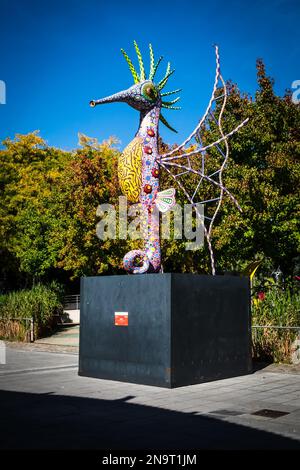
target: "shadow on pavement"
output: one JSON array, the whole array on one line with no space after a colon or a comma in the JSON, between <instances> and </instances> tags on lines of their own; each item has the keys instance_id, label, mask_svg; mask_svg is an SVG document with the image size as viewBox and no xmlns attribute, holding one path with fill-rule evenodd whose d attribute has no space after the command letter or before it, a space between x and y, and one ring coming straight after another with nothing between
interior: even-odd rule
<instances>
[{"instance_id":1,"label":"shadow on pavement","mask_svg":"<svg viewBox=\"0 0 300 470\"><path fill-rule=\"evenodd\" d=\"M270 362L262 361L257 361L253 360L252 363L252 373L254 373L260 370L266 369L272 364L271 360Z\"/></svg>"},{"instance_id":2,"label":"shadow on pavement","mask_svg":"<svg viewBox=\"0 0 300 470\"><path fill-rule=\"evenodd\" d=\"M118 400L108 400L47 394L35 394L1 391L0 399L1 432L0 449L156 449L300 449L300 445L298 441L271 433L219 420L215 418L185 413L130 403L131 396Z\"/></svg>"}]
</instances>

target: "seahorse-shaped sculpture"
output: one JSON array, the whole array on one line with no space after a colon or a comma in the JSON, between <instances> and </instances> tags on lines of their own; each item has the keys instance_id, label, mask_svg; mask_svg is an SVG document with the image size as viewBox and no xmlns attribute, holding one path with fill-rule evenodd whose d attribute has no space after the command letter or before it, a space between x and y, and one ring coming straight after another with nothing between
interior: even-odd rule
<instances>
[{"instance_id":1,"label":"seahorse-shaped sculpture","mask_svg":"<svg viewBox=\"0 0 300 470\"><path fill-rule=\"evenodd\" d=\"M248 121L243 122L227 135L222 134L221 119L226 102L226 87L220 72L218 50L216 46L217 66L216 77L212 96L205 114L194 131L181 145L164 155L159 155L158 148L158 126L160 121L171 130L176 132L168 123L161 113L161 108L174 109L181 109L173 105L181 98L178 97L170 101L164 101L164 96L172 95L182 90L179 89L163 93L163 89L174 72L168 62L165 76L157 83L153 82L162 57L155 63L153 51L151 44L149 45L150 55L150 73L147 79L140 49L134 40L134 46L139 60L139 74L125 51L121 49L134 79L134 85L128 89L99 100L90 100L90 106L114 102L124 102L140 112L140 122L138 130L134 138L122 153L118 163L118 174L119 182L122 192L131 203L141 203L143 217L142 222L145 242L143 250L133 250L126 254L123 260L124 267L128 272L137 274L161 271L161 257L159 231L159 211L166 212L175 204L175 188L170 188L160 192L159 178L161 169L168 171L193 205L195 194L191 197L186 191L179 178L181 174L190 172L199 175L201 180L197 188L197 192L203 179L218 187L220 194L217 207L218 212L224 193L228 194L237 205L235 199L223 185L222 180L222 173L228 157L228 149L227 138ZM222 104L218 124L221 137L208 146L201 146L201 126L205 124L205 120L212 111L212 106L219 98L217 86L220 79L223 85L225 100ZM221 151L224 160L220 169L216 173L220 180L216 182L212 175L204 175L203 155L209 148L214 147L220 149L220 142L225 142L226 146L225 154ZM213 274L215 273L213 253L210 241L211 226L215 218L215 214L208 228L202 223L209 248L211 257ZM202 163L201 170L193 168L190 155L202 155ZM196 148L191 152L185 151L184 146L196 137ZM179 150L181 155L171 156ZM176 174L172 173L172 168L176 170Z\"/></svg>"},{"instance_id":2,"label":"seahorse-shaped sculpture","mask_svg":"<svg viewBox=\"0 0 300 470\"><path fill-rule=\"evenodd\" d=\"M126 53L122 50L125 57L133 74L135 84L127 90L121 92L100 100L90 102L91 107L101 104L119 101L125 102L140 111L140 125L135 137L122 153L118 163L118 174L119 182L122 192L131 203L141 203L144 216L143 225L145 244L144 250L134 250L126 254L123 261L125 270L134 273L159 272L161 267L161 258L159 234L159 214L156 207L164 211L175 203L175 192L173 188L159 193L159 183L158 124L161 119L167 126L168 124L161 115L161 107L171 106L172 103L163 102L161 90L166 84L169 77L172 73L169 65L165 76L156 86L153 81L156 71L161 59L155 65L152 47L150 46L151 65L149 78L146 79L142 58L136 42L134 42L140 65L140 76L136 72L132 63Z\"/></svg>"}]
</instances>

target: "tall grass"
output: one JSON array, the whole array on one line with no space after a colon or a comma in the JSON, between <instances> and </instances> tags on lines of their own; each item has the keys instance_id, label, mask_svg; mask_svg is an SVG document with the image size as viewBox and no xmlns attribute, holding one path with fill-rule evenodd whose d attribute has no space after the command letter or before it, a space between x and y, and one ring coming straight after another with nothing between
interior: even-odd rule
<instances>
[{"instance_id":1,"label":"tall grass","mask_svg":"<svg viewBox=\"0 0 300 470\"><path fill-rule=\"evenodd\" d=\"M55 322L53 316L54 314L62 312L63 307L62 300L62 289L56 282L49 285L38 284L29 290L22 290L13 292L0 296L0 337L4 339L24 341L28 340L28 331L31 324L25 318L33 318L34 322L34 334L36 338L50 333L53 328Z\"/></svg>"},{"instance_id":2,"label":"tall grass","mask_svg":"<svg viewBox=\"0 0 300 470\"><path fill-rule=\"evenodd\" d=\"M300 326L300 294L290 287L283 289L277 286L273 286L265 292L265 297L262 301L255 297L252 302L252 324L271 327L260 329L253 329L253 355L254 359L276 362L290 362L292 353L292 346L300 331L294 330L271 328L277 326L282 326L295 327Z\"/></svg>"}]
</instances>

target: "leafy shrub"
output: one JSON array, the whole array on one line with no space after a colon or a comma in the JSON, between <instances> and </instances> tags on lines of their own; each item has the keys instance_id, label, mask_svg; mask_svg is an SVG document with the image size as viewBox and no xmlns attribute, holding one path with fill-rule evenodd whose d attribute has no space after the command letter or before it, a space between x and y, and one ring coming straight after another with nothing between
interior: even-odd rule
<instances>
[{"instance_id":1,"label":"leafy shrub","mask_svg":"<svg viewBox=\"0 0 300 470\"><path fill-rule=\"evenodd\" d=\"M300 293L294 290L290 287L282 288L272 284L267 291L260 295L255 295L252 305L252 325L268 326L270 328L253 328L253 353L254 359L276 362L291 362L292 346L300 330L290 329L285 329L271 328L276 326L289 327L296 327L300 326Z\"/></svg>"},{"instance_id":2,"label":"leafy shrub","mask_svg":"<svg viewBox=\"0 0 300 470\"><path fill-rule=\"evenodd\" d=\"M13 292L0 296L0 337L7 339L12 339L26 341L31 323L25 319L33 318L34 324L34 333L36 338L46 334L50 332L54 325L54 320L53 315L62 312L63 307L62 300L62 288L54 282L49 285L38 284L29 290L22 290Z\"/></svg>"}]
</instances>

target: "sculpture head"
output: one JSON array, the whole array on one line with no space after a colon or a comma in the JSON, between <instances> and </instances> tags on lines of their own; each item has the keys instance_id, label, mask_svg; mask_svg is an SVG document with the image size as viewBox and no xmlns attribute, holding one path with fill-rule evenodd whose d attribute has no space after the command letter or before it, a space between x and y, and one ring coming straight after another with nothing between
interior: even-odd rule
<instances>
[{"instance_id":1,"label":"sculpture head","mask_svg":"<svg viewBox=\"0 0 300 470\"><path fill-rule=\"evenodd\" d=\"M146 78L143 60L140 51L136 42L134 40L134 44L139 63L140 73L138 74L132 62L124 50L122 48L121 50L128 64L130 70L134 79L134 85L127 89L104 98L90 101L90 106L95 107L96 105L114 102L125 102L135 109L143 113L147 112L156 107L170 109L179 109L181 108L172 106L181 98L178 97L171 101L163 101L163 96L174 94L180 91L179 89L169 92L161 93L169 78L174 72L171 68L169 62L168 64L165 76L157 83L154 82L154 78L158 67L162 59L161 56L155 64L153 50L151 44L149 44L150 56L150 70L149 77ZM160 113L160 119L171 131L178 132L172 128Z\"/></svg>"},{"instance_id":2,"label":"sculpture head","mask_svg":"<svg viewBox=\"0 0 300 470\"><path fill-rule=\"evenodd\" d=\"M92 100L89 105L93 107L97 105L102 104L114 102L124 102L128 104L135 109L142 111L147 111L157 106L161 106L161 96L159 90L155 84L150 80L146 80L136 84L125 90L104 98L96 101Z\"/></svg>"}]
</instances>

